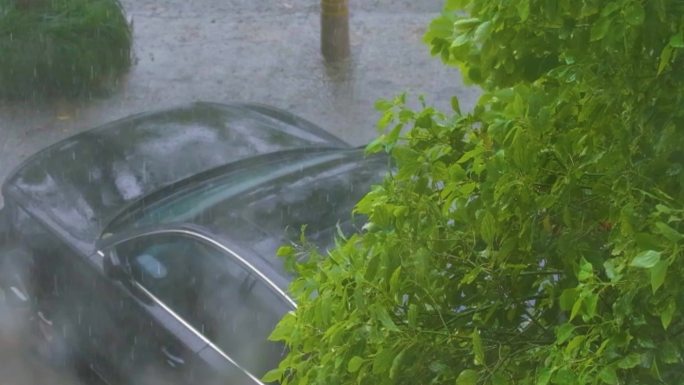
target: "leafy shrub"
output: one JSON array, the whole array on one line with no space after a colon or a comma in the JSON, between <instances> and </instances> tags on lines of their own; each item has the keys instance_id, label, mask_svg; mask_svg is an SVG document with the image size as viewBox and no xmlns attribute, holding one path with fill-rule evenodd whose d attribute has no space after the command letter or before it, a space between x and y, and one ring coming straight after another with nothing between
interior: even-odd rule
<instances>
[{"instance_id":1,"label":"leafy shrub","mask_svg":"<svg viewBox=\"0 0 684 385\"><path fill-rule=\"evenodd\" d=\"M13 98L58 95L74 96L99 89L129 68L131 60L131 31L118 0L38 0L24 1L0 0L0 96Z\"/></svg>"},{"instance_id":2,"label":"leafy shrub","mask_svg":"<svg viewBox=\"0 0 684 385\"><path fill-rule=\"evenodd\" d=\"M683 384L684 310L684 223L684 127L682 52L684 45L684 2L677 0L449 0L442 15L432 23L425 39L447 64L459 66L466 79L482 86L485 92L472 113L461 113L454 98L454 113L446 115L426 106L417 112L407 108L403 97L377 103L384 113L379 125L391 128L367 148L371 151L389 150L398 169L359 203L355 211L369 216L368 230L347 240L325 257L315 253L297 268L300 277L291 286L300 307L282 320L272 337L286 342L292 351L267 379L282 379L284 384L522 384ZM283 247L281 255L301 258L307 248Z\"/></svg>"}]
</instances>

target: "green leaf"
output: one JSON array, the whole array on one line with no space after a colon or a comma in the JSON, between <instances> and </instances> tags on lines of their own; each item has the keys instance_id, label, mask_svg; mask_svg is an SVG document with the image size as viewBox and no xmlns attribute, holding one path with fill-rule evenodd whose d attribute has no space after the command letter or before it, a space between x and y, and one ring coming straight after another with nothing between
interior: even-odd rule
<instances>
[{"instance_id":1,"label":"green leaf","mask_svg":"<svg viewBox=\"0 0 684 385\"><path fill-rule=\"evenodd\" d=\"M624 369L630 369L636 367L641 361L641 355L637 353L632 353L618 361L618 367Z\"/></svg>"},{"instance_id":2,"label":"green leaf","mask_svg":"<svg viewBox=\"0 0 684 385\"><path fill-rule=\"evenodd\" d=\"M484 364L485 360L485 354L481 338L478 330L476 328L472 333L472 338L473 350L474 360L476 365L480 365Z\"/></svg>"},{"instance_id":3,"label":"green leaf","mask_svg":"<svg viewBox=\"0 0 684 385\"><path fill-rule=\"evenodd\" d=\"M600 17L597 22L592 25L590 36L590 41L597 41L603 39L606 35L611 25L612 18L608 17Z\"/></svg>"},{"instance_id":4,"label":"green leaf","mask_svg":"<svg viewBox=\"0 0 684 385\"><path fill-rule=\"evenodd\" d=\"M603 382L607 384L614 385L618 384L619 382L616 371L613 367L604 367L599 373L599 377Z\"/></svg>"},{"instance_id":5,"label":"green leaf","mask_svg":"<svg viewBox=\"0 0 684 385\"><path fill-rule=\"evenodd\" d=\"M461 10L466 6L467 2L467 0L446 0L444 8L445 11L454 11Z\"/></svg>"},{"instance_id":6,"label":"green leaf","mask_svg":"<svg viewBox=\"0 0 684 385\"><path fill-rule=\"evenodd\" d=\"M580 270L578 273L578 277L577 277L580 282L584 282L592 278L594 274L593 273L593 267L591 263L589 262L584 258L582 258L580 262Z\"/></svg>"},{"instance_id":7,"label":"green leaf","mask_svg":"<svg viewBox=\"0 0 684 385\"><path fill-rule=\"evenodd\" d=\"M594 15L598 13L599 9L595 3L590 3L584 2L584 3L581 10L580 16L583 18L589 17Z\"/></svg>"},{"instance_id":8,"label":"green leaf","mask_svg":"<svg viewBox=\"0 0 684 385\"><path fill-rule=\"evenodd\" d=\"M394 115L391 111L387 110L389 111L384 112L379 120L378 119L377 126L379 132L383 132L389 125L392 121L394 117Z\"/></svg>"},{"instance_id":9,"label":"green leaf","mask_svg":"<svg viewBox=\"0 0 684 385\"><path fill-rule=\"evenodd\" d=\"M552 368L545 367L540 370L537 375L536 380L536 385L547 385L549 382L554 371Z\"/></svg>"},{"instance_id":10,"label":"green leaf","mask_svg":"<svg viewBox=\"0 0 684 385\"><path fill-rule=\"evenodd\" d=\"M648 250L639 254L631 261L630 266L649 269L656 265L660 261L661 253L653 250Z\"/></svg>"},{"instance_id":11,"label":"green leaf","mask_svg":"<svg viewBox=\"0 0 684 385\"><path fill-rule=\"evenodd\" d=\"M634 235L634 239L639 247L643 249L655 249L659 248L662 242L660 238L654 234L641 232Z\"/></svg>"},{"instance_id":12,"label":"green leaf","mask_svg":"<svg viewBox=\"0 0 684 385\"><path fill-rule=\"evenodd\" d=\"M393 321L390 316L386 309L380 305L376 305L378 306L374 306L373 311L375 316L387 330L394 331L398 331L399 329Z\"/></svg>"},{"instance_id":13,"label":"green leaf","mask_svg":"<svg viewBox=\"0 0 684 385\"><path fill-rule=\"evenodd\" d=\"M577 289L573 288L565 289L561 294L559 298L559 303L562 310L567 311L572 309L574 304L577 299Z\"/></svg>"},{"instance_id":14,"label":"green leaf","mask_svg":"<svg viewBox=\"0 0 684 385\"><path fill-rule=\"evenodd\" d=\"M456 21L453 25L454 29L463 30L468 30L477 25L481 22L479 18L474 18L470 17L472 18L462 18Z\"/></svg>"},{"instance_id":15,"label":"green leaf","mask_svg":"<svg viewBox=\"0 0 684 385\"><path fill-rule=\"evenodd\" d=\"M417 326L418 310L417 306L415 304L411 304L409 305L408 314L408 323L409 327L414 328Z\"/></svg>"},{"instance_id":16,"label":"green leaf","mask_svg":"<svg viewBox=\"0 0 684 385\"><path fill-rule=\"evenodd\" d=\"M486 212L483 216L480 227L481 235L483 239L488 245L492 245L496 234L496 221L494 217L490 212Z\"/></svg>"},{"instance_id":17,"label":"green leaf","mask_svg":"<svg viewBox=\"0 0 684 385\"><path fill-rule=\"evenodd\" d=\"M580 312L582 308L584 300L582 297L578 297L572 307L570 318L570 320L573 320Z\"/></svg>"},{"instance_id":18,"label":"green leaf","mask_svg":"<svg viewBox=\"0 0 684 385\"><path fill-rule=\"evenodd\" d=\"M277 368L267 372L261 379L263 382L268 383L276 383L280 381L283 373L281 368Z\"/></svg>"},{"instance_id":19,"label":"green leaf","mask_svg":"<svg viewBox=\"0 0 684 385\"><path fill-rule=\"evenodd\" d=\"M400 282L402 267L400 266L395 269L390 278L389 284L389 288L391 293L397 293Z\"/></svg>"},{"instance_id":20,"label":"green leaf","mask_svg":"<svg viewBox=\"0 0 684 385\"><path fill-rule=\"evenodd\" d=\"M605 16L609 15L613 13L621 8L621 4L618 4L618 3L614 1L609 3L603 8L601 12L601 16Z\"/></svg>"},{"instance_id":21,"label":"green leaf","mask_svg":"<svg viewBox=\"0 0 684 385\"><path fill-rule=\"evenodd\" d=\"M659 357L664 363L669 364L675 364L679 363L682 359L681 352L675 344L670 341L665 341L662 345L659 350Z\"/></svg>"},{"instance_id":22,"label":"green leaf","mask_svg":"<svg viewBox=\"0 0 684 385\"><path fill-rule=\"evenodd\" d=\"M573 325L569 323L565 323L556 329L556 344L560 344L564 343L567 339L571 337L573 332L575 328L574 325Z\"/></svg>"},{"instance_id":23,"label":"green leaf","mask_svg":"<svg viewBox=\"0 0 684 385\"><path fill-rule=\"evenodd\" d=\"M676 211L672 209L672 208L662 204L658 204L654 207L656 207L656 209L659 213L670 214L674 213Z\"/></svg>"},{"instance_id":24,"label":"green leaf","mask_svg":"<svg viewBox=\"0 0 684 385\"><path fill-rule=\"evenodd\" d=\"M492 27L492 23L491 21L487 21L480 24L475 31L473 39L478 42L482 42L491 32ZM460 115L460 109L458 112L459 112Z\"/></svg>"},{"instance_id":25,"label":"green leaf","mask_svg":"<svg viewBox=\"0 0 684 385\"><path fill-rule=\"evenodd\" d=\"M524 22L528 19L530 12L530 1L526 0L522 0L524 1L519 1L517 7L518 15L520 18L522 22Z\"/></svg>"},{"instance_id":26,"label":"green leaf","mask_svg":"<svg viewBox=\"0 0 684 385\"><path fill-rule=\"evenodd\" d=\"M610 281L614 282L618 280L620 276L618 269L616 265L616 261L615 259L611 259L604 262L604 264L603 264L606 276Z\"/></svg>"},{"instance_id":27,"label":"green leaf","mask_svg":"<svg viewBox=\"0 0 684 385\"><path fill-rule=\"evenodd\" d=\"M661 287L665 280L667 273L668 267L668 263L665 261L660 261L650 269L650 273L652 292L655 294L657 290Z\"/></svg>"},{"instance_id":28,"label":"green leaf","mask_svg":"<svg viewBox=\"0 0 684 385\"><path fill-rule=\"evenodd\" d=\"M682 32L679 32L671 37L668 45L674 48L684 48L684 38Z\"/></svg>"},{"instance_id":29,"label":"green leaf","mask_svg":"<svg viewBox=\"0 0 684 385\"><path fill-rule=\"evenodd\" d=\"M462 164L476 157L478 157L484 152L484 148L480 146L478 146L478 147L463 154L459 160L458 159L457 163Z\"/></svg>"},{"instance_id":30,"label":"green leaf","mask_svg":"<svg viewBox=\"0 0 684 385\"><path fill-rule=\"evenodd\" d=\"M637 26L643 24L645 17L645 11L639 0L638 2L633 0L624 10L625 21L629 24L633 26Z\"/></svg>"},{"instance_id":31,"label":"green leaf","mask_svg":"<svg viewBox=\"0 0 684 385\"><path fill-rule=\"evenodd\" d=\"M364 359L358 356L353 356L349 361L347 365L347 370L352 373L357 372L360 368L363 363L364 363Z\"/></svg>"},{"instance_id":32,"label":"green leaf","mask_svg":"<svg viewBox=\"0 0 684 385\"><path fill-rule=\"evenodd\" d=\"M409 348L405 348L393 359L389 374L390 379L395 379L399 371L399 370L402 366L403 359L408 349Z\"/></svg>"},{"instance_id":33,"label":"green leaf","mask_svg":"<svg viewBox=\"0 0 684 385\"><path fill-rule=\"evenodd\" d=\"M576 353L576 352L581 346L585 341L586 337L582 335L577 335L570 340L566 346L564 350L567 355L572 355Z\"/></svg>"},{"instance_id":34,"label":"green leaf","mask_svg":"<svg viewBox=\"0 0 684 385\"><path fill-rule=\"evenodd\" d=\"M391 367L393 361L396 356L393 349L387 348L379 352L374 358L372 372L376 374L388 373Z\"/></svg>"},{"instance_id":35,"label":"green leaf","mask_svg":"<svg viewBox=\"0 0 684 385\"><path fill-rule=\"evenodd\" d=\"M291 312L287 312L283 317L279 323L276 326L268 338L271 341L282 341L286 340L289 335L291 335L294 325L296 321L296 316Z\"/></svg>"},{"instance_id":36,"label":"green leaf","mask_svg":"<svg viewBox=\"0 0 684 385\"><path fill-rule=\"evenodd\" d=\"M385 112L386 111L391 109L395 106L394 105L391 101L384 99L379 99L375 102L374 106L377 111Z\"/></svg>"},{"instance_id":37,"label":"green leaf","mask_svg":"<svg viewBox=\"0 0 684 385\"><path fill-rule=\"evenodd\" d=\"M454 112L459 115L461 114L461 111L458 97L456 96L455 96L451 98L451 107Z\"/></svg>"},{"instance_id":38,"label":"green leaf","mask_svg":"<svg viewBox=\"0 0 684 385\"><path fill-rule=\"evenodd\" d=\"M288 245L286 245L278 248L276 255L280 257L290 257L294 255L295 254L295 250L292 246Z\"/></svg>"},{"instance_id":39,"label":"green leaf","mask_svg":"<svg viewBox=\"0 0 684 385\"><path fill-rule=\"evenodd\" d=\"M381 135L376 138L367 144L365 148L365 152L368 154L372 154L377 153L383 150L386 139L386 135Z\"/></svg>"},{"instance_id":40,"label":"green leaf","mask_svg":"<svg viewBox=\"0 0 684 385\"><path fill-rule=\"evenodd\" d=\"M477 371L470 369L462 370L456 380L456 385L476 385L479 378L479 375Z\"/></svg>"},{"instance_id":41,"label":"green leaf","mask_svg":"<svg viewBox=\"0 0 684 385\"><path fill-rule=\"evenodd\" d=\"M434 361L430 363L428 367L429 367L430 371L437 374L442 374L449 369L448 366L443 363L439 361Z\"/></svg>"},{"instance_id":42,"label":"green leaf","mask_svg":"<svg viewBox=\"0 0 684 385\"><path fill-rule=\"evenodd\" d=\"M591 293L587 294L583 301L584 315L583 320L588 321L596 315L596 311L598 300L598 294L593 292L589 292Z\"/></svg>"},{"instance_id":43,"label":"green leaf","mask_svg":"<svg viewBox=\"0 0 684 385\"><path fill-rule=\"evenodd\" d=\"M555 375L553 379L553 383L560 385L575 385L577 382L577 375L575 372L571 371L566 368L560 368Z\"/></svg>"},{"instance_id":44,"label":"green leaf","mask_svg":"<svg viewBox=\"0 0 684 385\"><path fill-rule=\"evenodd\" d=\"M665 330L667 330L670 325L674 315L676 308L676 304L673 299L670 299L667 303L665 309L662 310L660 316L662 325Z\"/></svg>"},{"instance_id":45,"label":"green leaf","mask_svg":"<svg viewBox=\"0 0 684 385\"><path fill-rule=\"evenodd\" d=\"M497 372L492 375L491 380L491 384L494 385L508 385L510 384L509 380L502 374Z\"/></svg>"},{"instance_id":46,"label":"green leaf","mask_svg":"<svg viewBox=\"0 0 684 385\"><path fill-rule=\"evenodd\" d=\"M670 241L675 242L682 240L684 236L676 230L667 224L663 222L657 222L655 225L659 233Z\"/></svg>"},{"instance_id":47,"label":"green leaf","mask_svg":"<svg viewBox=\"0 0 684 385\"><path fill-rule=\"evenodd\" d=\"M659 63L657 73L659 75L662 73L669 64L673 53L673 47L672 47L668 45L661 51Z\"/></svg>"}]
</instances>

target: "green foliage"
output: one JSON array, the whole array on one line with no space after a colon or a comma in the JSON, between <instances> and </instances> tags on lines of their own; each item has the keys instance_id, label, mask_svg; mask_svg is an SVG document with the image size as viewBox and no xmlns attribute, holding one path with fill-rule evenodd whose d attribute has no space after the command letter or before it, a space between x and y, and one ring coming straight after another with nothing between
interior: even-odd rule
<instances>
[{"instance_id":1,"label":"green foliage","mask_svg":"<svg viewBox=\"0 0 684 385\"><path fill-rule=\"evenodd\" d=\"M460 113L456 99L449 116L426 106L417 111L407 108L404 97L378 102L385 134L369 145L369 151L390 151L397 169L358 204L355 211L370 218L364 232L344 241L326 257L314 253L297 268L299 277L290 288L301 306L280 323L273 337L287 342L292 352L269 377L287 384L426 384L489 385L684 384L683 256L684 238L684 121L683 94L684 2L677 0L451 0L425 36L434 53L451 65L459 66L467 79L484 87L485 93L472 113ZM309 250L286 247L280 251L287 258L300 258Z\"/></svg>"},{"instance_id":2,"label":"green foliage","mask_svg":"<svg viewBox=\"0 0 684 385\"><path fill-rule=\"evenodd\" d=\"M0 0L0 97L21 98L59 95L74 96L99 90L129 68L131 60L131 31L118 0L32 0L28 6L11 0Z\"/></svg>"}]
</instances>

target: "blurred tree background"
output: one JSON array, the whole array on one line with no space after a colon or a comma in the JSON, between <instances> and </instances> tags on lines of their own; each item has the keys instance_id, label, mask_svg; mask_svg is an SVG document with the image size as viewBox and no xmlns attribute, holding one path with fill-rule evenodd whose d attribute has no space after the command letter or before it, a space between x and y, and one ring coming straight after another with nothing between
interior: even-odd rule
<instances>
[{"instance_id":1,"label":"blurred tree background","mask_svg":"<svg viewBox=\"0 0 684 385\"><path fill-rule=\"evenodd\" d=\"M398 168L358 204L355 212L369 216L364 232L341 242L325 257L304 245L283 247L280 252L300 274L291 288L300 307L281 321L271 338L287 342L291 353L265 379L290 384L425 384L490 385L683 384L684 301L682 248L684 244L684 134L682 51L684 47L684 3L679 0L447 0L443 14L432 23L424 39L446 64L460 67L465 79L481 86L485 92L473 111L463 113L456 98L451 113L440 112L424 104L417 110L408 108L405 96L378 102L384 134L368 146L369 152L389 151Z\"/></svg>"},{"instance_id":2,"label":"blurred tree background","mask_svg":"<svg viewBox=\"0 0 684 385\"><path fill-rule=\"evenodd\" d=\"M130 66L132 37L130 27L118 0L0 0L0 97L30 99L52 96L89 96L110 87Z\"/></svg>"}]
</instances>

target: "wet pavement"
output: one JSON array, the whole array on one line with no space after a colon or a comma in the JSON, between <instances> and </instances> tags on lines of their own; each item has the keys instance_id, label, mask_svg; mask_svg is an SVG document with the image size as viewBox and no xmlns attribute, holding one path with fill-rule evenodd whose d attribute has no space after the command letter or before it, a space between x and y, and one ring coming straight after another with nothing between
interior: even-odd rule
<instances>
[{"instance_id":1,"label":"wet pavement","mask_svg":"<svg viewBox=\"0 0 684 385\"><path fill-rule=\"evenodd\" d=\"M393 96L404 91L417 95L425 93L427 101L447 110L451 96L459 95L463 109L471 108L477 96L477 90L463 86L457 70L445 68L437 58L430 57L428 48L421 41L427 24L441 10L442 0L367 0L350 2L352 57L348 62L335 66L326 65L319 52L319 6L316 0L122 0L134 26L135 64L127 75L105 95L77 101L57 100L27 103L0 101L0 180L4 180L11 170L33 153L46 146L88 128L135 113L197 101L232 102L243 101L270 104L305 117L352 144L362 145L376 136L375 123L379 114L372 109L375 99ZM4 385L55 384L72 383L72 379L55 372L43 365L18 342L18 330L3 328L0 321L0 383ZM7 310L0 307L0 318L7 317Z\"/></svg>"}]
</instances>

